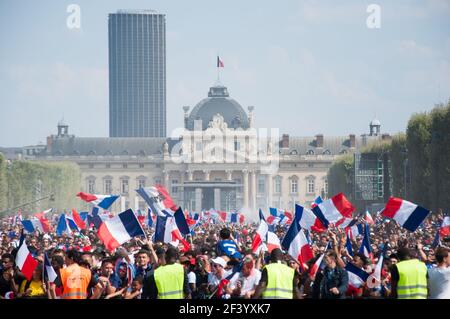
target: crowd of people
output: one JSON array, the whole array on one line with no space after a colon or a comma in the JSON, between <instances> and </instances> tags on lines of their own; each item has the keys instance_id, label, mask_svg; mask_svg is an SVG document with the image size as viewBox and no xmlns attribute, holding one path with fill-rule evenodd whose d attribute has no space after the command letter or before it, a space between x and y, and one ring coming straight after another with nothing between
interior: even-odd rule
<instances>
[{"instance_id":1,"label":"crowd of people","mask_svg":"<svg viewBox=\"0 0 450 319\"><path fill-rule=\"evenodd\" d=\"M450 263L448 238L444 238L438 247L431 247L437 230L443 218L442 214L432 213L415 232L410 232L398 226L394 220L375 219L375 224L370 226L371 258L357 252L363 241L362 235L352 239L353 256L347 251L345 230L333 227L322 233L310 232L311 247L314 257L302 265L284 250L277 248L271 250L261 249L256 253L250 250L258 223L233 224L220 222L199 222L186 239L190 244L189 251L167 244L152 241L154 229L143 225L147 237L132 239L113 251L108 251L98 237L95 228L90 227L69 235L58 236L55 232L26 234L25 243L33 257L38 263L30 280L26 279L15 263L22 230L20 223L14 226L8 218L2 219L0 245L1 264L0 269L0 298L93 299L208 299L212 298L239 299L263 298L290 299L316 298L320 299L363 298L413 298L450 299ZM350 263L369 274L374 273L376 264L383 254L380 285L370 285L367 281L358 287L351 286L346 264ZM45 261L48 258L57 276L51 281L45 274ZM277 224L273 230L279 238L283 238L289 226ZM318 271L312 271L317 260L323 256L323 264Z\"/></svg>"}]
</instances>

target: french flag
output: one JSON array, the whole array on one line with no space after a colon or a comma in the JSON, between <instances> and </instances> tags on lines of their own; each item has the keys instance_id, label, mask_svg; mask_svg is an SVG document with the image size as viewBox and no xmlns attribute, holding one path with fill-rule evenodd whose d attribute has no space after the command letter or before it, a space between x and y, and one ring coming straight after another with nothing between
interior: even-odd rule
<instances>
[{"instance_id":1,"label":"french flag","mask_svg":"<svg viewBox=\"0 0 450 319\"><path fill-rule=\"evenodd\" d=\"M369 274L363 270L359 268L352 263L347 263L345 267L348 273L349 282L349 286L350 286L355 289L357 289L361 287L367 280L369 276Z\"/></svg>"},{"instance_id":2,"label":"french flag","mask_svg":"<svg viewBox=\"0 0 450 319\"><path fill-rule=\"evenodd\" d=\"M100 208L106 209L105 210L109 208L119 196L117 195L106 195L90 194L82 192L79 192L76 196L80 197L83 201L93 204L95 206L102 207Z\"/></svg>"},{"instance_id":3,"label":"french flag","mask_svg":"<svg viewBox=\"0 0 450 319\"><path fill-rule=\"evenodd\" d=\"M102 223L98 231L98 236L108 250L112 251L119 246L137 236L146 236L139 222L132 209L129 209L108 220L107 220Z\"/></svg>"},{"instance_id":4,"label":"french flag","mask_svg":"<svg viewBox=\"0 0 450 319\"><path fill-rule=\"evenodd\" d=\"M347 233L346 240L345 248L347 251L349 255L353 257L354 255L352 246L350 237L349 233Z\"/></svg>"},{"instance_id":5,"label":"french flag","mask_svg":"<svg viewBox=\"0 0 450 319\"><path fill-rule=\"evenodd\" d=\"M71 233L71 228L69 225L69 221L66 219L65 214L61 214L58 221L57 225L56 232L58 236L62 236L64 234L70 235ZM76 225L72 225L72 227L76 227ZM73 229L76 230L78 229Z\"/></svg>"},{"instance_id":6,"label":"french flag","mask_svg":"<svg viewBox=\"0 0 450 319\"><path fill-rule=\"evenodd\" d=\"M19 208L18 214L14 216L12 226L14 227L20 224L23 219L22 217L22 213L20 209Z\"/></svg>"},{"instance_id":7,"label":"french flag","mask_svg":"<svg viewBox=\"0 0 450 319\"><path fill-rule=\"evenodd\" d=\"M274 248L279 248L281 249L281 245L280 241L278 237L274 232L269 231L267 232L266 245L267 249L270 254Z\"/></svg>"},{"instance_id":8,"label":"french flag","mask_svg":"<svg viewBox=\"0 0 450 319\"><path fill-rule=\"evenodd\" d=\"M370 258L373 264L373 255L371 246L370 241L370 233L369 226L366 224L364 228L364 235L361 246L359 250L359 253L361 253L368 258Z\"/></svg>"},{"instance_id":9,"label":"french flag","mask_svg":"<svg viewBox=\"0 0 450 319\"><path fill-rule=\"evenodd\" d=\"M18 268L19 268L26 278L29 282L32 278L33 272L38 265L38 263L32 256L28 248L25 240L25 236L22 231L22 233L20 241L20 246L16 256L15 262Z\"/></svg>"},{"instance_id":10,"label":"french flag","mask_svg":"<svg viewBox=\"0 0 450 319\"><path fill-rule=\"evenodd\" d=\"M321 196L318 196L311 205L311 209L317 206L317 205L322 203L323 201L323 200Z\"/></svg>"},{"instance_id":11,"label":"french flag","mask_svg":"<svg viewBox=\"0 0 450 319\"><path fill-rule=\"evenodd\" d=\"M322 232L326 230L326 229L320 220L312 211L300 205L296 204L295 207L295 218L302 228L318 232Z\"/></svg>"},{"instance_id":12,"label":"french flag","mask_svg":"<svg viewBox=\"0 0 450 319\"><path fill-rule=\"evenodd\" d=\"M294 259L298 260L301 266L304 267L304 264L308 262L313 256L312 250L309 243L308 239L303 229L299 225L297 221L294 221L291 225L283 240L281 245Z\"/></svg>"},{"instance_id":13,"label":"french flag","mask_svg":"<svg viewBox=\"0 0 450 319\"><path fill-rule=\"evenodd\" d=\"M352 222L350 225L345 228L345 232L349 235L351 239L355 240L357 237L358 236L363 236L365 231L365 227L364 224L354 224L358 221L356 220L354 220L355 223Z\"/></svg>"},{"instance_id":14,"label":"french flag","mask_svg":"<svg viewBox=\"0 0 450 319\"><path fill-rule=\"evenodd\" d=\"M347 218L352 218L352 214L355 209L353 205L346 198L343 193L339 193L331 198L319 204L312 209L314 213L321 221L327 229L330 223L334 223L338 221L344 217Z\"/></svg>"},{"instance_id":15,"label":"french flag","mask_svg":"<svg viewBox=\"0 0 450 319\"><path fill-rule=\"evenodd\" d=\"M68 219L74 223L72 224L75 224L77 229L79 230L84 229L86 228L86 224L81 217L78 212L74 209L72 209L72 213L67 215L67 219Z\"/></svg>"},{"instance_id":16,"label":"french flag","mask_svg":"<svg viewBox=\"0 0 450 319\"><path fill-rule=\"evenodd\" d=\"M341 218L335 225L336 227L344 229L349 228L353 226L357 223L358 219L356 218Z\"/></svg>"},{"instance_id":17,"label":"french flag","mask_svg":"<svg viewBox=\"0 0 450 319\"><path fill-rule=\"evenodd\" d=\"M147 223L148 227L153 227L154 223L155 225L156 219L156 215L153 214L151 209L149 208L148 207L148 212Z\"/></svg>"},{"instance_id":18,"label":"french flag","mask_svg":"<svg viewBox=\"0 0 450 319\"><path fill-rule=\"evenodd\" d=\"M41 219L34 218L30 220L22 220L21 222L24 228L28 233L32 233L36 231L38 231L42 233L46 233L51 232L52 229L50 224L48 220L46 219L41 218Z\"/></svg>"},{"instance_id":19,"label":"french flag","mask_svg":"<svg viewBox=\"0 0 450 319\"><path fill-rule=\"evenodd\" d=\"M309 272L309 276L313 281L316 275L319 270L324 268L324 263L323 261L325 254L321 254L321 255L316 261L311 268Z\"/></svg>"},{"instance_id":20,"label":"french flag","mask_svg":"<svg viewBox=\"0 0 450 319\"><path fill-rule=\"evenodd\" d=\"M173 215L177 208L173 200L166 189L161 185L155 185L155 186L137 189L136 192L140 195L155 214L160 216Z\"/></svg>"},{"instance_id":21,"label":"french flag","mask_svg":"<svg viewBox=\"0 0 450 319\"><path fill-rule=\"evenodd\" d=\"M383 249L379 257L377 264L376 264L374 272L368 277L367 282L368 287L371 288L379 287L381 284L381 273L383 264L384 256L386 253L387 243L385 243L383 247Z\"/></svg>"},{"instance_id":22,"label":"french flag","mask_svg":"<svg viewBox=\"0 0 450 319\"><path fill-rule=\"evenodd\" d=\"M370 225L374 225L375 223L370 213L368 212L370 211L366 211L365 214L365 222Z\"/></svg>"},{"instance_id":23,"label":"french flag","mask_svg":"<svg viewBox=\"0 0 450 319\"><path fill-rule=\"evenodd\" d=\"M396 220L402 227L412 232L415 231L428 215L430 211L424 208L405 200L398 198L390 197L382 213L382 216Z\"/></svg>"},{"instance_id":24,"label":"french flag","mask_svg":"<svg viewBox=\"0 0 450 319\"><path fill-rule=\"evenodd\" d=\"M445 216L447 217L444 217L443 221L440 227L439 232L440 237L443 238L447 236L450 236L450 218L449 216Z\"/></svg>"},{"instance_id":25,"label":"french flag","mask_svg":"<svg viewBox=\"0 0 450 319\"><path fill-rule=\"evenodd\" d=\"M224 63L223 62L219 57L218 55L217 58L217 68L222 67L222 68L224 67Z\"/></svg>"},{"instance_id":26,"label":"french flag","mask_svg":"<svg viewBox=\"0 0 450 319\"><path fill-rule=\"evenodd\" d=\"M56 272L52 266L49 258L47 254L48 253L44 253L44 277L46 281L53 282L55 281L57 277L57 273Z\"/></svg>"},{"instance_id":27,"label":"french flag","mask_svg":"<svg viewBox=\"0 0 450 319\"><path fill-rule=\"evenodd\" d=\"M183 251L188 251L190 247L189 243L183 238L178 227L176 222L175 217L169 216L162 216L158 215L156 222L156 228L154 236L154 241L157 242L168 243L178 248L179 243L181 242L183 246Z\"/></svg>"},{"instance_id":28,"label":"french flag","mask_svg":"<svg viewBox=\"0 0 450 319\"><path fill-rule=\"evenodd\" d=\"M267 235L268 231L268 226L267 222L266 222L262 212L261 209L259 211L260 223L253 240L251 248L253 253L256 253L258 249L263 243L263 242Z\"/></svg>"}]
</instances>

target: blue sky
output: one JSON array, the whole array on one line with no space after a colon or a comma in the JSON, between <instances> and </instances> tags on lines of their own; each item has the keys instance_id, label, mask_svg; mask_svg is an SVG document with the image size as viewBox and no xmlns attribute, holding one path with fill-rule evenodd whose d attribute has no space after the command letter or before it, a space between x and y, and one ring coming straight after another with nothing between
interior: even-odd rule
<instances>
[{"instance_id":1,"label":"blue sky","mask_svg":"<svg viewBox=\"0 0 450 319\"><path fill-rule=\"evenodd\" d=\"M450 0L402 1L353 1L325 0L321 1L191 0L129 1L99 0L43 1L1 0L0 8L0 146L21 146L44 142L47 136L55 132L57 122L63 117L70 126L70 132L78 136L108 136L108 44L107 15L119 9L153 9L166 14L168 135L183 123L182 105L193 106L203 98L216 78L215 58L218 52L226 65L221 71L221 82L228 87L230 93L246 110L249 105L255 106L255 125L259 127L278 127L280 132L297 136L362 134L368 131L368 123L376 115L382 123L382 131L392 134L404 130L411 113L431 110L435 103L447 101L450 95ZM366 27L367 7L371 2L381 6L381 29L370 29ZM81 29L67 29L67 6L73 3L81 6Z\"/></svg>"}]
</instances>

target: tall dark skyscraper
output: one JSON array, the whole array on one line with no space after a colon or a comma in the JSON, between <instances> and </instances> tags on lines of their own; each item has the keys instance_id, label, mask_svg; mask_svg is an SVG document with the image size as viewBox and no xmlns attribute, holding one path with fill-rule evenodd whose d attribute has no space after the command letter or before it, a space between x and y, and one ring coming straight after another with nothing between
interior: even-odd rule
<instances>
[{"instance_id":1,"label":"tall dark skyscraper","mask_svg":"<svg viewBox=\"0 0 450 319\"><path fill-rule=\"evenodd\" d=\"M165 31L165 15L151 10L132 11L128 10L120 10L116 13L110 14L108 23L109 31L109 99L110 111L109 115L110 123L110 137L166 137L166 54Z\"/></svg>"}]
</instances>

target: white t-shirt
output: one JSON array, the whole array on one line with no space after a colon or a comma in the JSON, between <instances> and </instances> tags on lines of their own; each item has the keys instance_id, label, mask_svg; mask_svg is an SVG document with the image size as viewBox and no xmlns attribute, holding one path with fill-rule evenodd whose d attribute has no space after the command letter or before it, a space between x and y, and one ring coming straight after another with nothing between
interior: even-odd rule
<instances>
[{"instance_id":1,"label":"white t-shirt","mask_svg":"<svg viewBox=\"0 0 450 319\"><path fill-rule=\"evenodd\" d=\"M450 267L444 268L436 268L428 269L428 277L429 295L429 299L450 299Z\"/></svg>"},{"instance_id":2,"label":"white t-shirt","mask_svg":"<svg viewBox=\"0 0 450 319\"><path fill-rule=\"evenodd\" d=\"M187 276L188 276L188 283L191 284L196 284L196 275L195 273L191 271L192 272L189 272Z\"/></svg>"},{"instance_id":3,"label":"white t-shirt","mask_svg":"<svg viewBox=\"0 0 450 319\"><path fill-rule=\"evenodd\" d=\"M243 296L248 292L254 290L259 283L259 282L261 278L261 271L257 270L258 269L253 269L253 273L250 276L246 277L242 276L240 272L235 274L230 280L229 287L229 288L234 290L236 287L237 282L239 279L242 283L241 288L241 294L239 295Z\"/></svg>"},{"instance_id":4,"label":"white t-shirt","mask_svg":"<svg viewBox=\"0 0 450 319\"><path fill-rule=\"evenodd\" d=\"M221 279L218 279L215 274L211 272L211 273L208 274L208 285L217 286L218 286L221 280L224 279L231 274L232 271L230 270L228 271L224 270L223 274Z\"/></svg>"}]
</instances>

